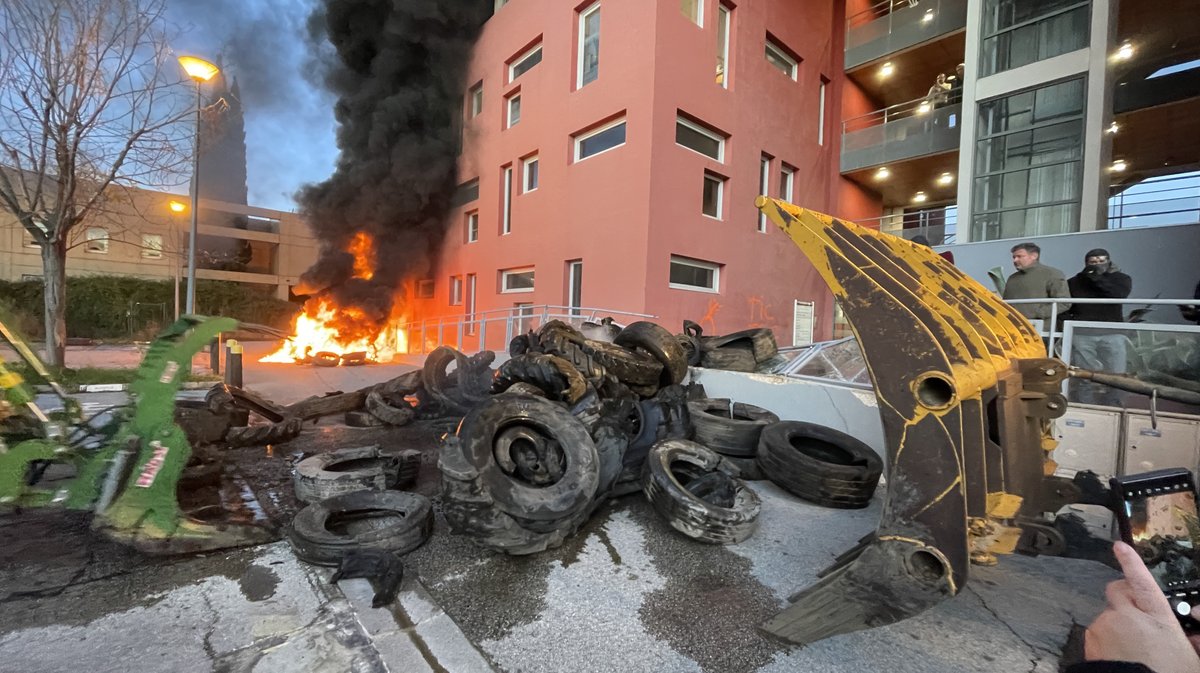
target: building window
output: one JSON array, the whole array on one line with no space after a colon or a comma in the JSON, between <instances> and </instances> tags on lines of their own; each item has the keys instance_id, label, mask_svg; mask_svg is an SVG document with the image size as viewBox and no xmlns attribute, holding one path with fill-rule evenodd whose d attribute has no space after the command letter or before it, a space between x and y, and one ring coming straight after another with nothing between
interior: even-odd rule
<instances>
[{"instance_id":1,"label":"building window","mask_svg":"<svg viewBox=\"0 0 1200 673\"><path fill-rule=\"evenodd\" d=\"M86 231L85 251L90 253L107 254L109 250L110 237L109 233L106 229L99 227L89 227Z\"/></svg>"},{"instance_id":2,"label":"building window","mask_svg":"<svg viewBox=\"0 0 1200 673\"><path fill-rule=\"evenodd\" d=\"M472 335L476 334L477 326L475 322L476 316L476 298L477 278L476 274L467 274L467 289L465 309L465 316L468 323L467 333Z\"/></svg>"},{"instance_id":3,"label":"building window","mask_svg":"<svg viewBox=\"0 0 1200 673\"><path fill-rule=\"evenodd\" d=\"M971 240L976 241L1067 233L1078 231L1082 173L1085 86L1083 79L1075 79L1013 94L980 103L975 148L974 178L972 187Z\"/></svg>"},{"instance_id":4,"label":"building window","mask_svg":"<svg viewBox=\"0 0 1200 673\"><path fill-rule=\"evenodd\" d=\"M771 165L772 157L764 153L760 159L760 175L759 194L765 196L769 196L769 187L771 172ZM765 234L767 230L767 217L762 211L758 211L758 231Z\"/></svg>"},{"instance_id":5,"label":"building window","mask_svg":"<svg viewBox=\"0 0 1200 673\"><path fill-rule=\"evenodd\" d=\"M725 137L721 134L682 117L677 117L676 136L676 144L711 158L719 162L724 162L724 153Z\"/></svg>"},{"instance_id":6,"label":"building window","mask_svg":"<svg viewBox=\"0 0 1200 673\"><path fill-rule=\"evenodd\" d=\"M468 97L469 105L468 114L468 118L473 118L482 113L483 103L483 84L480 82L470 89Z\"/></svg>"},{"instance_id":7,"label":"building window","mask_svg":"<svg viewBox=\"0 0 1200 673\"><path fill-rule=\"evenodd\" d=\"M533 292L534 288L534 277L535 273L533 268L522 268L518 269L501 270L501 293Z\"/></svg>"},{"instance_id":8,"label":"building window","mask_svg":"<svg viewBox=\"0 0 1200 673\"><path fill-rule=\"evenodd\" d=\"M818 131L818 145L823 145L826 123L826 93L829 80L822 76L820 80L819 91Z\"/></svg>"},{"instance_id":9,"label":"building window","mask_svg":"<svg viewBox=\"0 0 1200 673\"><path fill-rule=\"evenodd\" d=\"M156 234L142 234L142 246L141 257L148 259L161 259L163 256L163 239L162 235Z\"/></svg>"},{"instance_id":10,"label":"building window","mask_svg":"<svg viewBox=\"0 0 1200 673\"><path fill-rule=\"evenodd\" d=\"M597 2L579 13L579 32L578 36L579 50L578 57L577 88L581 88L598 78L600 39L600 3Z\"/></svg>"},{"instance_id":11,"label":"building window","mask_svg":"<svg viewBox=\"0 0 1200 673\"><path fill-rule=\"evenodd\" d=\"M575 161L580 161L623 145L626 141L626 120L623 118L616 121L575 137Z\"/></svg>"},{"instance_id":12,"label":"building window","mask_svg":"<svg viewBox=\"0 0 1200 673\"><path fill-rule=\"evenodd\" d=\"M479 236L479 211L473 211L466 214L465 222L466 238L466 243L472 243L477 241Z\"/></svg>"},{"instance_id":13,"label":"building window","mask_svg":"<svg viewBox=\"0 0 1200 673\"><path fill-rule=\"evenodd\" d=\"M452 205L456 207L478 200L479 196L479 180L476 178L458 185L452 198Z\"/></svg>"},{"instance_id":14,"label":"building window","mask_svg":"<svg viewBox=\"0 0 1200 673\"><path fill-rule=\"evenodd\" d=\"M454 306L463 305L463 280L461 276L450 276L450 288L449 305Z\"/></svg>"},{"instance_id":15,"label":"building window","mask_svg":"<svg viewBox=\"0 0 1200 673\"><path fill-rule=\"evenodd\" d=\"M795 168L783 163L780 173L780 183L779 198L788 203L794 203L794 190Z\"/></svg>"},{"instance_id":16,"label":"building window","mask_svg":"<svg viewBox=\"0 0 1200 673\"><path fill-rule=\"evenodd\" d=\"M702 204L702 213L706 216L721 220L723 210L723 195L725 178L706 171L704 177Z\"/></svg>"},{"instance_id":17,"label":"building window","mask_svg":"<svg viewBox=\"0 0 1200 673\"><path fill-rule=\"evenodd\" d=\"M1090 4L1089 0L985 0L983 4L980 76L987 76L1087 47L1089 42Z\"/></svg>"},{"instance_id":18,"label":"building window","mask_svg":"<svg viewBox=\"0 0 1200 673\"><path fill-rule=\"evenodd\" d=\"M721 265L680 256L672 255L670 259L669 287L677 289L711 292L718 292L720 285L720 275Z\"/></svg>"},{"instance_id":19,"label":"building window","mask_svg":"<svg viewBox=\"0 0 1200 673\"><path fill-rule=\"evenodd\" d=\"M431 279L422 279L417 282L416 291L417 298L422 298L424 299L433 298L435 294L435 282Z\"/></svg>"},{"instance_id":20,"label":"building window","mask_svg":"<svg viewBox=\"0 0 1200 673\"><path fill-rule=\"evenodd\" d=\"M583 263L581 259L567 262L567 303L570 315L576 316L581 314L582 300Z\"/></svg>"},{"instance_id":21,"label":"building window","mask_svg":"<svg viewBox=\"0 0 1200 673\"><path fill-rule=\"evenodd\" d=\"M793 80L797 80L798 74L798 59L792 56L779 44L770 37L768 37L765 43L765 56L768 63Z\"/></svg>"},{"instance_id":22,"label":"building window","mask_svg":"<svg viewBox=\"0 0 1200 673\"><path fill-rule=\"evenodd\" d=\"M494 12L499 10L508 3L509 0L495 0L494 7Z\"/></svg>"},{"instance_id":23,"label":"building window","mask_svg":"<svg viewBox=\"0 0 1200 673\"><path fill-rule=\"evenodd\" d=\"M502 227L501 235L505 235L511 233L512 227L511 217L512 211L513 171L512 166L508 166L503 169L502 219L501 217Z\"/></svg>"},{"instance_id":24,"label":"building window","mask_svg":"<svg viewBox=\"0 0 1200 673\"><path fill-rule=\"evenodd\" d=\"M729 71L730 67L729 60L729 42L731 18L731 9L723 4L719 4L717 10L717 48L716 83L727 89L730 81Z\"/></svg>"},{"instance_id":25,"label":"building window","mask_svg":"<svg viewBox=\"0 0 1200 673\"><path fill-rule=\"evenodd\" d=\"M680 0L680 6L681 12L684 16L697 25L703 27L703 0Z\"/></svg>"},{"instance_id":26,"label":"building window","mask_svg":"<svg viewBox=\"0 0 1200 673\"><path fill-rule=\"evenodd\" d=\"M513 81L540 63L542 59L542 46L540 43L523 53L513 60L509 66L509 82Z\"/></svg>"},{"instance_id":27,"label":"building window","mask_svg":"<svg viewBox=\"0 0 1200 673\"><path fill-rule=\"evenodd\" d=\"M538 188L539 180L539 161L537 155L528 158L523 161L522 194L534 191Z\"/></svg>"},{"instance_id":28,"label":"building window","mask_svg":"<svg viewBox=\"0 0 1200 673\"><path fill-rule=\"evenodd\" d=\"M518 94L510 96L507 100L506 128L509 128L519 123L521 114L521 96Z\"/></svg>"}]
</instances>

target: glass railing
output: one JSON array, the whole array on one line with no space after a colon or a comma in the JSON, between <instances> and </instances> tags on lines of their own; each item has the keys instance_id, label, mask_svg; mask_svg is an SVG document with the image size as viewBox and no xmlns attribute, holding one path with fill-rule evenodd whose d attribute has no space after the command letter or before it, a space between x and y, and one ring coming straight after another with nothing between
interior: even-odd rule
<instances>
[{"instance_id":1,"label":"glass railing","mask_svg":"<svg viewBox=\"0 0 1200 673\"><path fill-rule=\"evenodd\" d=\"M845 172L905 159L959 149L961 113L961 94L956 91L947 94L946 102L932 100L925 97L895 105L844 121L842 127L841 171Z\"/></svg>"},{"instance_id":2,"label":"glass railing","mask_svg":"<svg viewBox=\"0 0 1200 673\"><path fill-rule=\"evenodd\" d=\"M963 29L966 24L967 0L883 0L848 17L846 23L845 67L848 69L929 40L936 37Z\"/></svg>"},{"instance_id":3,"label":"glass railing","mask_svg":"<svg viewBox=\"0 0 1200 673\"><path fill-rule=\"evenodd\" d=\"M1191 172L1183 174L1145 180L1110 197L1108 201L1107 228L1114 229L1200 223L1200 172Z\"/></svg>"}]
</instances>

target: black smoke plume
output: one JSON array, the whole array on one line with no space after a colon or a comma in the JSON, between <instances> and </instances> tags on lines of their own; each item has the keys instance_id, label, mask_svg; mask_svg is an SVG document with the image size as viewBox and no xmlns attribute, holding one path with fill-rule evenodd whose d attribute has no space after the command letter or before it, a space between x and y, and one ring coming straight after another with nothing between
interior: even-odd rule
<instances>
[{"instance_id":1,"label":"black smoke plume","mask_svg":"<svg viewBox=\"0 0 1200 673\"><path fill-rule=\"evenodd\" d=\"M363 329L363 319L379 327L390 317L401 281L425 276L442 243L456 183L456 165L465 71L475 39L491 10L491 0L326 0L310 18L310 31L336 56L323 73L324 84L336 95L337 142L340 153L333 175L324 182L304 187L299 195L300 206L321 244L319 260L303 276L297 291L331 297L349 319L361 324L340 329L343 335ZM369 280L354 276L352 256L345 250L358 232L366 232L374 241L373 275Z\"/></svg>"}]
</instances>

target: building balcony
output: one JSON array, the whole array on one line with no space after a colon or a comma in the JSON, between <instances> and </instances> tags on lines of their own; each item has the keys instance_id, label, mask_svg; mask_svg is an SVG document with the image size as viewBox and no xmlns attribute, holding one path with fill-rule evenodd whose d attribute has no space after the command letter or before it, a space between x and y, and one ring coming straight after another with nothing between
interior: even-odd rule
<instances>
[{"instance_id":1,"label":"building balcony","mask_svg":"<svg viewBox=\"0 0 1200 673\"><path fill-rule=\"evenodd\" d=\"M966 24L967 0L884 0L848 17L846 23L845 69L850 69L947 34L963 30Z\"/></svg>"},{"instance_id":2,"label":"building balcony","mask_svg":"<svg viewBox=\"0 0 1200 673\"><path fill-rule=\"evenodd\" d=\"M842 174L861 169L934 154L958 150L960 140L961 102L956 102L939 106L925 98L919 98L843 121L840 167Z\"/></svg>"}]
</instances>

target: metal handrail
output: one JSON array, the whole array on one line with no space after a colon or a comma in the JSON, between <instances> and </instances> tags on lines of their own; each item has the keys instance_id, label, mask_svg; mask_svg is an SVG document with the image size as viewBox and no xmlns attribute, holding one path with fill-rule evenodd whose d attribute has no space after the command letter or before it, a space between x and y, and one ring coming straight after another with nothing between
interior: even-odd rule
<instances>
[{"instance_id":1,"label":"metal handrail","mask_svg":"<svg viewBox=\"0 0 1200 673\"><path fill-rule=\"evenodd\" d=\"M1140 183L1109 197L1108 202L1107 229L1126 229L1126 221L1136 218L1148 218L1160 216L1194 214L1194 222L1200 222L1200 175L1190 173L1179 177L1159 179L1149 183ZM1141 185L1152 188L1148 189L1139 189L1133 194L1128 193ZM1188 207L1180 207L1182 201L1193 201ZM1185 186L1173 186L1185 180L1191 183ZM1144 210L1160 203L1159 210ZM1126 208L1136 208L1137 212L1126 213ZM1153 224L1139 224L1133 226L1156 226ZM1165 186L1161 189L1153 189L1160 186Z\"/></svg>"},{"instance_id":2,"label":"metal handrail","mask_svg":"<svg viewBox=\"0 0 1200 673\"><path fill-rule=\"evenodd\" d=\"M878 217L853 220L854 223L876 229L880 232L898 236L908 240L917 235L924 235L931 240L938 236L930 234L940 229L940 237L942 242L934 245L951 245L955 243L957 224L957 220L939 225L920 224L915 227L884 230L884 224L903 224L906 217L912 217L916 213L897 213ZM953 203L934 204L929 208L936 208L940 207L949 208L957 205Z\"/></svg>"},{"instance_id":3,"label":"metal handrail","mask_svg":"<svg viewBox=\"0 0 1200 673\"><path fill-rule=\"evenodd\" d=\"M897 9L907 8L918 5L917 0L882 0L847 17L846 22L846 34L853 28L889 15ZM870 16L864 20L860 17Z\"/></svg>"},{"instance_id":4,"label":"metal handrail","mask_svg":"<svg viewBox=\"0 0 1200 673\"><path fill-rule=\"evenodd\" d=\"M488 330L490 324L493 330L503 326L505 344L528 328L543 324L551 320L563 320L567 322L597 322L606 317L644 319L657 319L656 315L598 308L564 306L544 304L483 311L472 314L454 314L404 323L396 328L405 334L409 353L427 353L430 347L444 345L448 331L454 335L458 349L467 352L465 344L468 338L475 340L478 350L486 350ZM419 333L419 342L414 340Z\"/></svg>"},{"instance_id":5,"label":"metal handrail","mask_svg":"<svg viewBox=\"0 0 1200 673\"><path fill-rule=\"evenodd\" d=\"M888 107L846 119L842 123L842 135L848 133L878 126L902 119L928 114L939 107L928 94L911 100L895 104ZM941 108L959 104L962 100L949 100L954 91L946 91L947 101ZM957 95L961 98L961 88Z\"/></svg>"},{"instance_id":6,"label":"metal handrail","mask_svg":"<svg viewBox=\"0 0 1200 673\"><path fill-rule=\"evenodd\" d=\"M1055 298L1009 299L1004 301L1010 305L1051 304L1051 314L1041 334L1048 339L1046 352L1053 353L1056 337L1061 333L1056 330L1059 304L1127 304L1192 306L1200 304L1200 300L1194 299L1164 299L1156 298L1152 299L1134 298L1083 298L1063 297Z\"/></svg>"}]
</instances>

